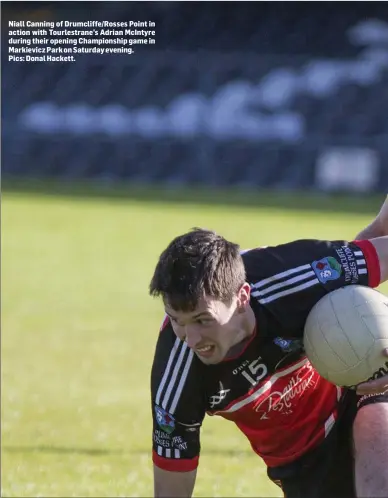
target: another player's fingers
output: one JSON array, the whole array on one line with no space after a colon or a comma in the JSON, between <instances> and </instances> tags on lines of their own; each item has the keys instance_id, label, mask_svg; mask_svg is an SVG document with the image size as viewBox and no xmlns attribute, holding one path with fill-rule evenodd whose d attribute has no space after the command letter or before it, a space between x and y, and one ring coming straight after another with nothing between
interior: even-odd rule
<instances>
[{"instance_id":1,"label":"another player's fingers","mask_svg":"<svg viewBox=\"0 0 388 498\"><path fill-rule=\"evenodd\" d=\"M368 382L359 384L357 387L357 394L363 395L368 394L374 394L383 393L388 390L388 379L386 375L384 378L378 379Z\"/></svg>"}]
</instances>

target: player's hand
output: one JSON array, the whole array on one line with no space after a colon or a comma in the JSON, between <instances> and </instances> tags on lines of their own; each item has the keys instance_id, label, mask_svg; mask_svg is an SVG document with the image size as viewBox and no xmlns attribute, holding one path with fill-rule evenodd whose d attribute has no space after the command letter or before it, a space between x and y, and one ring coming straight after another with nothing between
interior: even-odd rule
<instances>
[{"instance_id":1,"label":"player's hand","mask_svg":"<svg viewBox=\"0 0 388 498\"><path fill-rule=\"evenodd\" d=\"M387 375L375 380L358 384L356 392L360 395L375 394L379 394L383 393L388 392L388 375ZM383 351L384 356L388 357L388 348Z\"/></svg>"}]
</instances>

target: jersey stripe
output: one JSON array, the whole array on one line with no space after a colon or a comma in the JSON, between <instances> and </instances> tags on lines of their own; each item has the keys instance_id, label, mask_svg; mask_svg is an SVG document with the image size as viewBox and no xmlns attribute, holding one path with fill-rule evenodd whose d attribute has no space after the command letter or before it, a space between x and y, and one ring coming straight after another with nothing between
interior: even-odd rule
<instances>
[{"instance_id":1,"label":"jersey stripe","mask_svg":"<svg viewBox=\"0 0 388 498\"><path fill-rule=\"evenodd\" d=\"M260 397L265 392L272 388L272 387L278 379L287 375L297 370L310 362L306 357L303 360L289 367L284 370L278 372L271 376L269 380L260 388L249 396L243 399L224 410L221 410L213 413L213 415L220 413L231 413L236 411Z\"/></svg>"},{"instance_id":2,"label":"jersey stripe","mask_svg":"<svg viewBox=\"0 0 388 498\"><path fill-rule=\"evenodd\" d=\"M167 410L167 404L178 379L178 373L183 361L186 354L188 353L189 349L186 343L183 343L183 346L181 350L178 358L175 365L170 381L166 392L163 398L161 405L163 409Z\"/></svg>"},{"instance_id":3,"label":"jersey stripe","mask_svg":"<svg viewBox=\"0 0 388 498\"><path fill-rule=\"evenodd\" d=\"M181 344L181 341L177 338L172 349L170 353L169 359L163 376L157 392L156 399L156 404L159 405L160 403L161 394L163 390L168 376L173 363L174 358Z\"/></svg>"},{"instance_id":4,"label":"jersey stripe","mask_svg":"<svg viewBox=\"0 0 388 498\"><path fill-rule=\"evenodd\" d=\"M257 296L263 296L281 288L290 286L295 283L308 279L310 277L315 277L315 273L311 270L295 277L289 279L285 281L278 283L266 288L267 289L252 292L252 296L256 297Z\"/></svg>"},{"instance_id":5,"label":"jersey stripe","mask_svg":"<svg viewBox=\"0 0 388 498\"><path fill-rule=\"evenodd\" d=\"M282 272L265 279L259 281L251 285L252 292L251 296L256 298L262 305L273 301L285 296L304 290L320 283L314 272L311 268L311 264L305 264ZM365 257L362 251L354 251L355 261L357 265L357 270L359 275L368 274ZM301 285L294 285L304 280L309 280ZM290 278L286 278L298 272L300 274ZM274 292L281 289L285 290L276 293Z\"/></svg>"},{"instance_id":6,"label":"jersey stripe","mask_svg":"<svg viewBox=\"0 0 388 498\"><path fill-rule=\"evenodd\" d=\"M273 301L285 296L298 292L316 285L320 284L319 280L315 277L314 279L300 285L292 287L292 288L274 294L268 297L261 299L259 297L258 301L262 304L265 304Z\"/></svg>"},{"instance_id":7,"label":"jersey stripe","mask_svg":"<svg viewBox=\"0 0 388 498\"><path fill-rule=\"evenodd\" d=\"M172 395L173 397L169 410L169 413L174 414L183 390L190 368L194 355L193 351L183 342L177 337L171 350L167 364L156 394L155 403L167 411L167 406Z\"/></svg>"},{"instance_id":8,"label":"jersey stripe","mask_svg":"<svg viewBox=\"0 0 388 498\"><path fill-rule=\"evenodd\" d=\"M280 273L274 275L265 279L259 281L251 286L254 288L260 288L289 276L290 275L301 272L304 270L311 270L311 265L309 264L305 264L300 266L286 270Z\"/></svg>"},{"instance_id":9,"label":"jersey stripe","mask_svg":"<svg viewBox=\"0 0 388 498\"><path fill-rule=\"evenodd\" d=\"M328 419L326 421L324 425L325 437L326 438L330 432L334 425L335 421L335 416L333 412Z\"/></svg>"},{"instance_id":10,"label":"jersey stripe","mask_svg":"<svg viewBox=\"0 0 388 498\"><path fill-rule=\"evenodd\" d=\"M182 374L174 397L170 408L169 411L172 414L174 414L180 397L182 393L185 382L191 365L194 355L193 351L190 348L188 357L185 364L184 369Z\"/></svg>"},{"instance_id":11,"label":"jersey stripe","mask_svg":"<svg viewBox=\"0 0 388 498\"><path fill-rule=\"evenodd\" d=\"M343 388L342 388L338 386L336 386L337 388L337 401L341 401L340 400L342 396Z\"/></svg>"}]
</instances>

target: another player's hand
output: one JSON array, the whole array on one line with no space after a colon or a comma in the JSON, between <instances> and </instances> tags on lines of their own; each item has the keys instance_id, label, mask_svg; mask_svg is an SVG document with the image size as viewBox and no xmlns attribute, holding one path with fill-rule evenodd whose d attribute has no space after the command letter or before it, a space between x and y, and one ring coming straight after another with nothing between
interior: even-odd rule
<instances>
[{"instance_id":1,"label":"another player's hand","mask_svg":"<svg viewBox=\"0 0 388 498\"><path fill-rule=\"evenodd\" d=\"M357 394L361 395L374 394L379 394L383 393L388 392L388 374L378 379L371 381L362 383L357 386ZM388 348L383 351L383 352L386 357L388 357Z\"/></svg>"}]
</instances>

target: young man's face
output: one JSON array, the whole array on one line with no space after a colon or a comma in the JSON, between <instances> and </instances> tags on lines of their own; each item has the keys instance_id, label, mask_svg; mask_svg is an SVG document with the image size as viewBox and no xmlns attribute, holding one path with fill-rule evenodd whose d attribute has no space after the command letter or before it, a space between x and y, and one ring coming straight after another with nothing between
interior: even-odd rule
<instances>
[{"instance_id":1,"label":"young man's face","mask_svg":"<svg viewBox=\"0 0 388 498\"><path fill-rule=\"evenodd\" d=\"M165 304L165 309L170 318L174 331L178 338L185 341L203 363L208 364L217 364L226 358L231 348L243 340L247 335L248 326L246 309L249 305L249 285L245 284L229 305L224 302L205 297L199 301L198 305L194 311L188 312L177 311Z\"/></svg>"}]
</instances>

